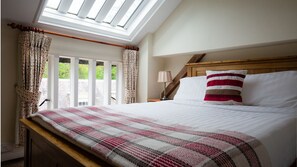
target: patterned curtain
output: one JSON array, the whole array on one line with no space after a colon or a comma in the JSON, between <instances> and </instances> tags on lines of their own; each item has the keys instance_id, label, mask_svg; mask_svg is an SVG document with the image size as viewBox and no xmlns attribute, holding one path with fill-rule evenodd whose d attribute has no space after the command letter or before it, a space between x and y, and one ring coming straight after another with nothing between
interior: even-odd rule
<instances>
[{"instance_id":1,"label":"patterned curtain","mask_svg":"<svg viewBox=\"0 0 297 167\"><path fill-rule=\"evenodd\" d=\"M136 91L137 87L138 69L138 52L135 50L126 49L123 54L123 60L124 78L124 103L128 104L131 103L135 103L136 101Z\"/></svg>"},{"instance_id":2,"label":"patterned curtain","mask_svg":"<svg viewBox=\"0 0 297 167\"><path fill-rule=\"evenodd\" d=\"M38 104L40 92L39 93L39 88L44 70L45 65L48 58L48 53L51 42L51 38L50 38L43 34L31 31L24 31L19 34L18 45L19 68L18 86L17 84L16 90L18 97L17 115L16 128L16 145L24 145L24 134L25 130L19 122L19 119L24 118L28 116L33 113L38 111Z\"/></svg>"}]
</instances>

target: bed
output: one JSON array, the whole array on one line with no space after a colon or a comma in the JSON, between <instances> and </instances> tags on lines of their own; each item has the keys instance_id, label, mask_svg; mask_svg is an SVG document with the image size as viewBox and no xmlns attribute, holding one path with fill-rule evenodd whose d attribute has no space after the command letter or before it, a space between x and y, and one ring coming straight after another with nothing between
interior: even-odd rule
<instances>
[{"instance_id":1,"label":"bed","mask_svg":"<svg viewBox=\"0 0 297 167\"><path fill-rule=\"evenodd\" d=\"M285 57L253 60L208 62L188 64L187 78L182 79L180 87L174 100L150 103L79 108L61 109L56 112L49 111L37 116L21 120L26 127L25 162L25 166L132 166L136 164L140 166L171 166L178 161L180 166L193 166L202 164L206 166L229 166L228 155L234 155L231 166L269 166L278 167L294 165L296 157L296 107L297 101L293 82L297 72L297 55ZM195 94L200 88L192 87L191 84L206 82L200 77L205 75L207 70L243 70L248 70L248 74L245 80L252 81L256 78L265 81L272 86L268 88L270 98L263 96L248 99L247 97L254 97L253 91L244 88L251 87L255 88L256 92L263 91L263 87L252 83L243 85L242 96L247 105L214 105L195 100L203 98L201 94ZM78 114L85 119L79 121L89 125L93 125L90 119L98 118L96 122L101 122L103 126L97 125L96 129L102 129L98 137L103 137L101 132L115 134L121 129L120 135L128 139L134 140L136 136L126 135L123 131L135 132L135 128L141 128L149 126L154 129L137 131L137 138L141 134L145 136L157 136L158 140L150 141L136 138L137 145L127 146L124 151L129 152L128 148L133 148L130 155L125 155L121 149L116 154L109 152L118 148L110 148L105 145L122 142L122 140L115 140L104 136L104 146L96 144L95 151L101 151L109 154L94 153L86 147L87 140L77 134L69 133L64 128L64 133L60 133L56 130L63 127L53 128L51 120L45 124L44 119L54 118L58 115L78 113L78 109L82 111ZM280 91L279 95L284 102L276 101L274 92L269 90L277 88L276 78L290 78L283 83L294 87L287 91ZM216 144L223 146L218 153L226 156L220 159L212 155L205 155L212 149L211 153L218 150ZM172 149L172 145L176 146L177 142L184 143L186 139L191 141L183 145L182 149ZM239 145L233 143L237 147L234 151L230 146L235 139L241 138ZM153 151L147 151L156 146L166 154ZM67 135L76 136L77 141L70 140ZM206 156L201 158L196 157L197 151ZM157 159L150 160L152 153L156 155ZM282 98L282 92L292 94ZM249 150L245 153L241 150L241 146ZM65 118L58 118L59 122L65 122ZM224 139L223 143L217 142ZM100 115L104 112L108 115ZM128 161L122 159L128 157ZM226 153L220 151L225 149ZM195 142L199 139L200 143Z\"/></svg>"}]
</instances>

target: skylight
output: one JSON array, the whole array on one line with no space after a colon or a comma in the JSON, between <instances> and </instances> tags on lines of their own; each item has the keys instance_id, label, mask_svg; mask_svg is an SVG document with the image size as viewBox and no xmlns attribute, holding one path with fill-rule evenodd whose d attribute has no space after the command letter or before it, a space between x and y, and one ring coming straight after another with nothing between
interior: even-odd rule
<instances>
[{"instance_id":1,"label":"skylight","mask_svg":"<svg viewBox=\"0 0 297 167\"><path fill-rule=\"evenodd\" d=\"M142 1L143 0L135 0L126 13L121 20L118 25L119 26L123 27L127 22L128 20L136 10L139 6Z\"/></svg>"},{"instance_id":2,"label":"skylight","mask_svg":"<svg viewBox=\"0 0 297 167\"><path fill-rule=\"evenodd\" d=\"M110 23L117 13L125 1L126 0L116 0L114 4L110 10L109 11L107 15L103 21L109 23Z\"/></svg>"},{"instance_id":3,"label":"skylight","mask_svg":"<svg viewBox=\"0 0 297 167\"><path fill-rule=\"evenodd\" d=\"M87 16L87 18L94 19L95 19L95 18L105 2L105 0L96 0L89 12Z\"/></svg>"},{"instance_id":4,"label":"skylight","mask_svg":"<svg viewBox=\"0 0 297 167\"><path fill-rule=\"evenodd\" d=\"M148 20L165 1L166 0L48 0L39 19L40 23L61 27L78 31L81 31L111 38L114 38L126 41L130 41L139 31Z\"/></svg>"},{"instance_id":5,"label":"skylight","mask_svg":"<svg viewBox=\"0 0 297 167\"><path fill-rule=\"evenodd\" d=\"M84 1L85 0L73 0L73 2L71 4L70 9L69 7L68 13L75 14L75 15L79 13L78 12L80 9Z\"/></svg>"},{"instance_id":6,"label":"skylight","mask_svg":"<svg viewBox=\"0 0 297 167\"><path fill-rule=\"evenodd\" d=\"M50 8L57 9L58 8L58 4L59 5L61 0L49 0L47 4L47 7Z\"/></svg>"}]
</instances>

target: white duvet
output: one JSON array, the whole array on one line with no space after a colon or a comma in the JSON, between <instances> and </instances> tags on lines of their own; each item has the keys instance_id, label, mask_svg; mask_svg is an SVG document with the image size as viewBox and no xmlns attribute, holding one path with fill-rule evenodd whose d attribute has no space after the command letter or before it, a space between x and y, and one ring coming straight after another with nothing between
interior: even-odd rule
<instances>
[{"instance_id":1,"label":"white duvet","mask_svg":"<svg viewBox=\"0 0 297 167\"><path fill-rule=\"evenodd\" d=\"M284 108L271 108L265 107L243 106L210 105L199 102L175 100L173 101L167 101L151 103L140 103L125 105L118 105L106 106L109 108L129 114L131 116L139 116L148 117L166 122L188 126L202 129L205 128L209 129L210 128L228 130L241 132L254 137L261 141L267 150L273 167L289 167L293 162L296 157L296 131L297 113L296 109Z\"/></svg>"}]
</instances>

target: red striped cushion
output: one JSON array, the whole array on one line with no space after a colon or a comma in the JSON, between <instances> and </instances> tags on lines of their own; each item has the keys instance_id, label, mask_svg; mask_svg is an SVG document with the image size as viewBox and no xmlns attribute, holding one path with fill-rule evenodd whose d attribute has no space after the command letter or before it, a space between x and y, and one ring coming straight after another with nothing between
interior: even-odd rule
<instances>
[{"instance_id":1,"label":"red striped cushion","mask_svg":"<svg viewBox=\"0 0 297 167\"><path fill-rule=\"evenodd\" d=\"M215 104L233 105L242 104L242 100L241 93L244 79L247 72L246 70L230 70L228 71L206 71L207 77L207 87L205 96L204 101L208 103Z\"/></svg>"}]
</instances>

